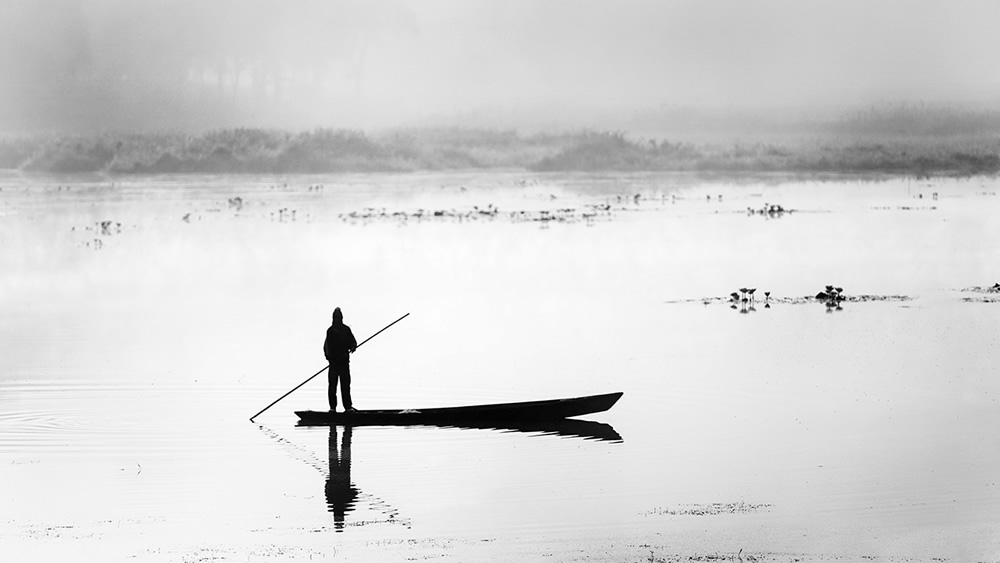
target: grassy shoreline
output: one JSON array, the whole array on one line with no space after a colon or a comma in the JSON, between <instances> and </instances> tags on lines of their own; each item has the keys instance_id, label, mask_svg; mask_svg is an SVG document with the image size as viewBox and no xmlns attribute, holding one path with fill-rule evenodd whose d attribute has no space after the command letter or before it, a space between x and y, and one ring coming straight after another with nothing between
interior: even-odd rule
<instances>
[{"instance_id":1,"label":"grassy shoreline","mask_svg":"<svg viewBox=\"0 0 1000 563\"><path fill-rule=\"evenodd\" d=\"M893 108L822 123L807 123L790 131L723 134L707 139L663 128L666 133L643 138L620 131L583 130L571 132L524 134L511 130L449 128L400 129L370 134L350 129L318 129L300 132L271 129L226 129L195 135L172 133L21 136L0 138L0 168L31 173L100 173L119 174L404 172L468 169L521 169L531 171L584 171L744 173L881 173L927 175L986 174L1000 172L1000 117L993 113L976 114Z\"/></svg>"}]
</instances>

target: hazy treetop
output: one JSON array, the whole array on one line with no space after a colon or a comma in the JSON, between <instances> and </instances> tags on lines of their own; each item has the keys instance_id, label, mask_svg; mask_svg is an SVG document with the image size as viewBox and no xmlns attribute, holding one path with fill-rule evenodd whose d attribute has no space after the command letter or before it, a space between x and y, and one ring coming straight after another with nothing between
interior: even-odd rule
<instances>
[{"instance_id":1,"label":"hazy treetop","mask_svg":"<svg viewBox=\"0 0 1000 563\"><path fill-rule=\"evenodd\" d=\"M918 2L907 0L720 0L698 1L640 0L617 1L573 0L357 0L0 0L0 129L201 128L225 125L328 126L372 127L419 122L433 116L486 113L498 119L560 118L664 106L745 107L845 107L881 101L1000 102L1000 41L994 27L1000 19L1000 3L989 0Z\"/></svg>"}]
</instances>

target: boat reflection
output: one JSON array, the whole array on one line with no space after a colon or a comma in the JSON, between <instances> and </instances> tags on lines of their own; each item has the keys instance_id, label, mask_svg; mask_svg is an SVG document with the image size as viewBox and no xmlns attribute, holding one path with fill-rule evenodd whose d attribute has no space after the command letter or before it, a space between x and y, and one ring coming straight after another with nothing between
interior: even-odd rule
<instances>
[{"instance_id":1,"label":"boat reflection","mask_svg":"<svg viewBox=\"0 0 1000 563\"><path fill-rule=\"evenodd\" d=\"M503 432L521 432L530 434L547 435L598 441L623 442L622 436L609 424L586 420L574 419L569 418L549 421L540 421L508 424L492 422L469 422L457 424L417 424L408 426L426 426L443 428L478 429L493 430ZM298 421L297 426L304 427L322 426L339 427L349 429L353 426L337 425L320 422L308 422Z\"/></svg>"},{"instance_id":2,"label":"boat reflection","mask_svg":"<svg viewBox=\"0 0 1000 563\"><path fill-rule=\"evenodd\" d=\"M344 530L346 514L354 510L360 497L365 497L365 501L380 505L381 511L388 517L388 521L399 521L397 511L378 499L362 492L354 486L351 477L351 451L353 426L347 426L327 424L307 424L300 422L297 426L329 426L329 435L328 444L329 462L325 490L325 497L328 510L334 515L334 529L339 532ZM539 435L547 435L622 443L622 437L608 424L584 420L564 419L562 420L505 426L489 425L474 426L464 425L459 426L451 425L438 427L468 429L485 429L506 432L520 432Z\"/></svg>"}]
</instances>

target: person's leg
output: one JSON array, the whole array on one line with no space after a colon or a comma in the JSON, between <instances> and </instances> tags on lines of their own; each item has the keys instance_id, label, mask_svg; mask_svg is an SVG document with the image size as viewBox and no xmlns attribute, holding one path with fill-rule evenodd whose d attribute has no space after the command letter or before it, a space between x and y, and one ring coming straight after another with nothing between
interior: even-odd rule
<instances>
[{"instance_id":1,"label":"person's leg","mask_svg":"<svg viewBox=\"0 0 1000 563\"><path fill-rule=\"evenodd\" d=\"M331 364L328 369L328 399L330 407L330 411L336 411L337 401L337 385L338 381L337 372L334 366Z\"/></svg>"},{"instance_id":2,"label":"person's leg","mask_svg":"<svg viewBox=\"0 0 1000 563\"><path fill-rule=\"evenodd\" d=\"M349 364L344 366L340 372L341 389L343 397L343 402L345 410L351 409L353 405L350 388L351 382L350 369Z\"/></svg>"}]
</instances>

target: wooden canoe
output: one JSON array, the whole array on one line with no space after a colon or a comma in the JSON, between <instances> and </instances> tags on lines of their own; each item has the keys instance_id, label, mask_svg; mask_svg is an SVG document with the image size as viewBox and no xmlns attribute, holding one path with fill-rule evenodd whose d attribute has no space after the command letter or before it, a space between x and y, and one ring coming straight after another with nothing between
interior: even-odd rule
<instances>
[{"instance_id":1,"label":"wooden canoe","mask_svg":"<svg viewBox=\"0 0 1000 563\"><path fill-rule=\"evenodd\" d=\"M483 424L504 426L557 420L606 411L616 403L623 393L613 393L572 398L452 407L396 410L361 410L354 412L314 411L296 411L301 424L382 425L470 425Z\"/></svg>"}]
</instances>

